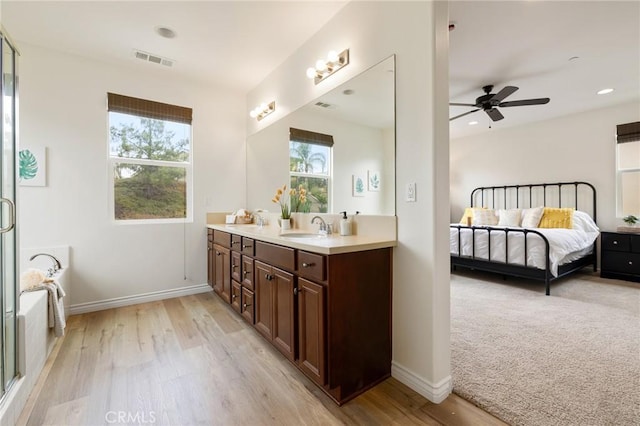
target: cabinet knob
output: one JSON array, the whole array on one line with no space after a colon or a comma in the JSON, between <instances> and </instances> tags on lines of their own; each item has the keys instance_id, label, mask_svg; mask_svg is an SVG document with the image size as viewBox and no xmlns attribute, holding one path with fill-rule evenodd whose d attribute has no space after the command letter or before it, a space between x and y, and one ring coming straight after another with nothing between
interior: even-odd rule
<instances>
[{"instance_id":1,"label":"cabinet knob","mask_svg":"<svg viewBox=\"0 0 640 426\"><path fill-rule=\"evenodd\" d=\"M234 300L238 297L237 296L236 294L232 294L232 300Z\"/></svg>"},{"instance_id":2,"label":"cabinet knob","mask_svg":"<svg viewBox=\"0 0 640 426\"><path fill-rule=\"evenodd\" d=\"M244 303L243 306L244 309L246 309L246 308L251 306L251 304Z\"/></svg>"},{"instance_id":3,"label":"cabinet knob","mask_svg":"<svg viewBox=\"0 0 640 426\"><path fill-rule=\"evenodd\" d=\"M217 251L216 254L218 256L222 255L221 254L221 252Z\"/></svg>"},{"instance_id":4,"label":"cabinet knob","mask_svg":"<svg viewBox=\"0 0 640 426\"><path fill-rule=\"evenodd\" d=\"M265 274L265 279L269 281L273 280L274 276L269 274Z\"/></svg>"},{"instance_id":5,"label":"cabinet knob","mask_svg":"<svg viewBox=\"0 0 640 426\"><path fill-rule=\"evenodd\" d=\"M299 292L298 293L298 288L294 288L293 290L293 294L296 296L297 296Z\"/></svg>"},{"instance_id":6,"label":"cabinet knob","mask_svg":"<svg viewBox=\"0 0 640 426\"><path fill-rule=\"evenodd\" d=\"M236 269L238 266L239 265L232 264L231 268L232 266L232 269Z\"/></svg>"},{"instance_id":7,"label":"cabinet knob","mask_svg":"<svg viewBox=\"0 0 640 426\"><path fill-rule=\"evenodd\" d=\"M246 276L249 274L249 271L245 271L247 270L243 271L243 275Z\"/></svg>"},{"instance_id":8,"label":"cabinet knob","mask_svg":"<svg viewBox=\"0 0 640 426\"><path fill-rule=\"evenodd\" d=\"M242 247L243 249L252 247L252 245L242 245Z\"/></svg>"},{"instance_id":9,"label":"cabinet knob","mask_svg":"<svg viewBox=\"0 0 640 426\"><path fill-rule=\"evenodd\" d=\"M618 243L617 239L616 241L615 239L613 242L614 245L617 245Z\"/></svg>"},{"instance_id":10,"label":"cabinet knob","mask_svg":"<svg viewBox=\"0 0 640 426\"><path fill-rule=\"evenodd\" d=\"M311 267L315 265L315 263L307 263L303 262L302 265L303 268L307 268Z\"/></svg>"},{"instance_id":11,"label":"cabinet knob","mask_svg":"<svg viewBox=\"0 0 640 426\"><path fill-rule=\"evenodd\" d=\"M629 265L633 265L633 262L631 261L628 262Z\"/></svg>"},{"instance_id":12,"label":"cabinet knob","mask_svg":"<svg viewBox=\"0 0 640 426\"><path fill-rule=\"evenodd\" d=\"M231 245L232 244L233 245L240 244L240 242L238 241L232 241Z\"/></svg>"},{"instance_id":13,"label":"cabinet knob","mask_svg":"<svg viewBox=\"0 0 640 426\"><path fill-rule=\"evenodd\" d=\"M207 250L210 251L213 249L211 247L207 247Z\"/></svg>"}]
</instances>

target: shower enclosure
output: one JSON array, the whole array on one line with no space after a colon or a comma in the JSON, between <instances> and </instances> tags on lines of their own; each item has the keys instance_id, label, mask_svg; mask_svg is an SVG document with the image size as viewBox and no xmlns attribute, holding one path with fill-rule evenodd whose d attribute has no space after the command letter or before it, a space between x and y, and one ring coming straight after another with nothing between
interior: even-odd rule
<instances>
[{"instance_id":1,"label":"shower enclosure","mask_svg":"<svg viewBox=\"0 0 640 426\"><path fill-rule=\"evenodd\" d=\"M2 157L0 163L0 304L5 315L0 315L1 344L0 357L0 399L4 396L17 376L17 306L18 287L17 282L17 259L16 212L15 202L16 194L16 158L17 136L17 112L18 108L17 89L17 52L13 45L6 35L4 29L0 28L1 49L0 54L0 67L2 71L1 91L2 95L0 132L2 136Z\"/></svg>"}]
</instances>

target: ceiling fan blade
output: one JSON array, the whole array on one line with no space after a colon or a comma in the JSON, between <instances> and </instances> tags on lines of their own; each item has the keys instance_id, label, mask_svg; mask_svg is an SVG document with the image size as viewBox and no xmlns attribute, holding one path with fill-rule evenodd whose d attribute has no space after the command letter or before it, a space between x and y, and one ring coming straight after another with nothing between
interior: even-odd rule
<instances>
[{"instance_id":1,"label":"ceiling fan blade","mask_svg":"<svg viewBox=\"0 0 640 426\"><path fill-rule=\"evenodd\" d=\"M473 113L477 111L479 111L479 109L475 109L475 110L470 111L450 118L450 121L452 121L456 119L467 115Z\"/></svg>"},{"instance_id":2,"label":"ceiling fan blade","mask_svg":"<svg viewBox=\"0 0 640 426\"><path fill-rule=\"evenodd\" d=\"M520 88L513 86L506 86L491 98L491 101L496 101L500 102L504 99L512 94Z\"/></svg>"},{"instance_id":3,"label":"ceiling fan blade","mask_svg":"<svg viewBox=\"0 0 640 426\"><path fill-rule=\"evenodd\" d=\"M473 107L476 105L474 104L458 103L449 103L450 106L466 106Z\"/></svg>"},{"instance_id":4,"label":"ceiling fan blade","mask_svg":"<svg viewBox=\"0 0 640 426\"><path fill-rule=\"evenodd\" d=\"M546 104L551 100L548 98L539 98L535 99L530 99L514 101L500 103L498 106L501 107L525 106L530 105L537 105Z\"/></svg>"},{"instance_id":5,"label":"ceiling fan blade","mask_svg":"<svg viewBox=\"0 0 640 426\"><path fill-rule=\"evenodd\" d=\"M485 111L490 118L494 121L498 121L503 119L504 117L496 108L486 109Z\"/></svg>"}]
</instances>

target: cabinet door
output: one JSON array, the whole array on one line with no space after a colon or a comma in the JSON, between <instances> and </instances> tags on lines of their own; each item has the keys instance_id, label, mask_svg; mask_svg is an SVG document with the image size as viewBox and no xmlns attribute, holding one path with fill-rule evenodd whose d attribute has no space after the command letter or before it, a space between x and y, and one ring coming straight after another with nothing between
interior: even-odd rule
<instances>
[{"instance_id":1,"label":"cabinet door","mask_svg":"<svg viewBox=\"0 0 640 426\"><path fill-rule=\"evenodd\" d=\"M241 254L235 251L231 251L231 279L239 282L242 280L241 275Z\"/></svg>"},{"instance_id":2,"label":"cabinet door","mask_svg":"<svg viewBox=\"0 0 640 426\"><path fill-rule=\"evenodd\" d=\"M213 289L214 285L214 272L215 260L213 244L212 242L208 242L207 253L207 282Z\"/></svg>"},{"instance_id":3,"label":"cabinet door","mask_svg":"<svg viewBox=\"0 0 640 426\"><path fill-rule=\"evenodd\" d=\"M326 383L326 363L325 340L325 287L299 277L297 294L298 302L298 327L299 357L298 362L300 367L304 373L318 384L323 385Z\"/></svg>"},{"instance_id":4,"label":"cabinet door","mask_svg":"<svg viewBox=\"0 0 640 426\"><path fill-rule=\"evenodd\" d=\"M296 330L294 293L295 283L293 275L277 268L273 268L273 276L276 278L271 282L273 287L272 290L274 294L273 319L273 344L288 358L293 361L295 357L295 328Z\"/></svg>"},{"instance_id":5,"label":"cabinet door","mask_svg":"<svg viewBox=\"0 0 640 426\"><path fill-rule=\"evenodd\" d=\"M273 299L272 286L273 278L272 269L270 266L255 260L254 266L255 274L254 281L256 301L255 302L255 328L270 341L272 340L273 318Z\"/></svg>"},{"instance_id":6,"label":"cabinet door","mask_svg":"<svg viewBox=\"0 0 640 426\"><path fill-rule=\"evenodd\" d=\"M230 303L231 284L230 273L230 250L217 244L213 244L215 261L214 262L214 291L224 300L228 303Z\"/></svg>"},{"instance_id":7,"label":"cabinet door","mask_svg":"<svg viewBox=\"0 0 640 426\"><path fill-rule=\"evenodd\" d=\"M231 307L239 313L241 313L242 289L241 284L236 281L232 279L231 288Z\"/></svg>"}]
</instances>

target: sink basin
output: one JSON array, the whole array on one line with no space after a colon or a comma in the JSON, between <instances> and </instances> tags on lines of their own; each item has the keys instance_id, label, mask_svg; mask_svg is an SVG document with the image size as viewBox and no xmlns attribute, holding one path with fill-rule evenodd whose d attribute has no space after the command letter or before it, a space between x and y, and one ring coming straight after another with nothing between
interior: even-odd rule
<instances>
[{"instance_id":1,"label":"sink basin","mask_svg":"<svg viewBox=\"0 0 640 426\"><path fill-rule=\"evenodd\" d=\"M282 233L278 236L285 238L298 239L317 239L324 238L327 236L315 233L306 233L292 232L288 232L286 233Z\"/></svg>"}]
</instances>

